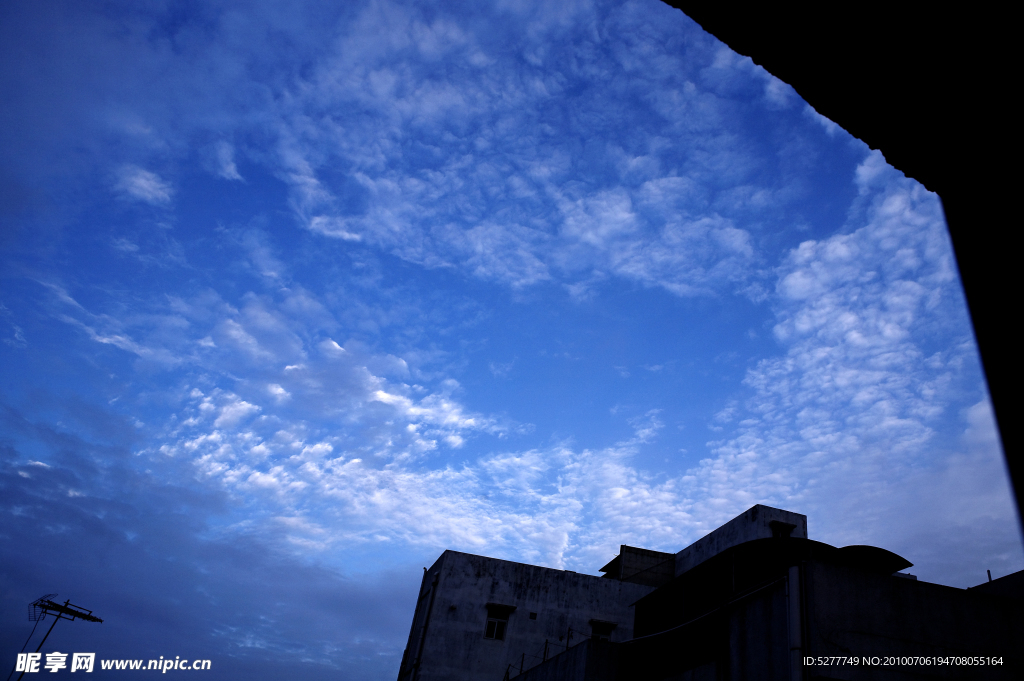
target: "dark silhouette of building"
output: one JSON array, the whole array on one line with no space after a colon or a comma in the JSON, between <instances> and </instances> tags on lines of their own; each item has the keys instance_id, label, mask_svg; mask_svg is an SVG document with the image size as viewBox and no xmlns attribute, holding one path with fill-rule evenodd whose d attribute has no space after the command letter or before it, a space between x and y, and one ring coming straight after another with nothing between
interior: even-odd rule
<instances>
[{"instance_id":1,"label":"dark silhouette of building","mask_svg":"<svg viewBox=\"0 0 1024 681\"><path fill-rule=\"evenodd\" d=\"M655 589L645 568L674 556L623 546L619 557L611 562L626 566L626 579L605 578L445 550L431 568L425 569L411 631L399 673L400 681L476 681L484 678L499 681L514 666L517 671L535 665L592 635L616 642L632 639L632 603ZM672 578L672 573L665 575L660 584Z\"/></svg>"},{"instance_id":2,"label":"dark silhouette of building","mask_svg":"<svg viewBox=\"0 0 1024 681\"><path fill-rule=\"evenodd\" d=\"M425 573L399 680L451 679L545 681L617 681L855 679L1012 679L1024 670L1024 571L965 590L924 582L904 571L913 564L886 549L868 546L836 547L807 538L805 515L757 505L674 555L626 546L603 570L603 578L448 551Z\"/></svg>"}]
</instances>

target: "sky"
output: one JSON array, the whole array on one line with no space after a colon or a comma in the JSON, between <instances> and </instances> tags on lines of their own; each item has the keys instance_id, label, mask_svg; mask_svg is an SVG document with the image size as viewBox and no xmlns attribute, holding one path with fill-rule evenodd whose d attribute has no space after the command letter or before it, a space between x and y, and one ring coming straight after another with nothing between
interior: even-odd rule
<instances>
[{"instance_id":1,"label":"sky","mask_svg":"<svg viewBox=\"0 0 1024 681\"><path fill-rule=\"evenodd\" d=\"M3 664L10 664L31 630L24 606L48 592L93 610L105 623L60 623L45 646L113 658L211 658L210 679L393 679L407 639L422 569L448 549L594 574L624 544L675 552L758 502L806 514L811 538L835 545L873 544L906 556L919 578L962 588L1024 568L1024 550L982 370L939 199L805 103L793 89L710 36L680 12L653 0L559 2L252 2L11 0L0 5L0 635Z\"/></svg>"}]
</instances>

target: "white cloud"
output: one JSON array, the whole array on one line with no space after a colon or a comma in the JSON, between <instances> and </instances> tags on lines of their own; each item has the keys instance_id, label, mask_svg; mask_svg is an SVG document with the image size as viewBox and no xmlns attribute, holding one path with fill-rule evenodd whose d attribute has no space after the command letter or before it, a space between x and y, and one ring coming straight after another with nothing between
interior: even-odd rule
<instances>
[{"instance_id":1,"label":"white cloud","mask_svg":"<svg viewBox=\"0 0 1024 681\"><path fill-rule=\"evenodd\" d=\"M172 186L163 180L154 173L134 165L125 165L120 168L115 188L119 192L125 197L159 206L165 205L170 202L174 192Z\"/></svg>"},{"instance_id":2,"label":"white cloud","mask_svg":"<svg viewBox=\"0 0 1024 681\"><path fill-rule=\"evenodd\" d=\"M792 87L775 77L766 72L767 82L765 86L765 97L773 108L782 108L788 105L791 97L795 94Z\"/></svg>"},{"instance_id":3,"label":"white cloud","mask_svg":"<svg viewBox=\"0 0 1024 681\"><path fill-rule=\"evenodd\" d=\"M237 168L234 158L234 147L226 141L222 141L216 144L215 150L217 163L217 174L224 179L235 181L244 181Z\"/></svg>"},{"instance_id":4,"label":"white cloud","mask_svg":"<svg viewBox=\"0 0 1024 681\"><path fill-rule=\"evenodd\" d=\"M752 392L745 405L745 417L734 435L711 444L715 454L692 472L708 499L722 499L730 514L757 500L813 514L822 539L905 547L912 543L895 537L884 515L900 516L905 535L929 531L936 519L915 509L933 504L933 490L948 472L972 464L996 491L982 495L968 489L949 497L961 504L976 504L1002 519L1006 536L1012 535L1013 513L1000 463L1001 453L991 429L987 404L973 406L964 416L970 433L986 444L969 455L949 445L951 410L962 396L978 389L981 376L970 337L942 341L940 352L929 354L923 349L970 328L951 259L951 251L937 199L917 184L901 178L873 152L857 171L856 180L865 198L865 225L849 233L799 245L778 270L776 336L787 350L782 357L762 360L745 378ZM962 581L953 566L933 567L932 576ZM993 550L992 544L973 547L985 554ZM716 419L733 418L732 408Z\"/></svg>"},{"instance_id":5,"label":"white cloud","mask_svg":"<svg viewBox=\"0 0 1024 681\"><path fill-rule=\"evenodd\" d=\"M306 444L280 432L266 440L253 431L214 432L183 439L171 447L188 453L204 475L221 482L230 490L259 498L275 519L288 509L292 538L307 548L326 549L339 543L350 545L386 538L414 545L464 549L520 557L554 566L585 565L608 558L621 542L635 538L667 548L684 541L699 525L685 512L678 479L658 484L629 466L630 457L662 427L654 413L634 422L635 436L602 451L575 451L567 447L490 455L458 467L413 467L400 460L382 467L371 465L329 443ZM451 447L462 446L460 434L447 435ZM237 405L237 397L221 394L214 399ZM313 530L301 529L308 522L316 526ZM294 509L305 509L302 515L294 515Z\"/></svg>"},{"instance_id":6,"label":"white cloud","mask_svg":"<svg viewBox=\"0 0 1024 681\"><path fill-rule=\"evenodd\" d=\"M184 358L158 343L151 343L137 339L123 321L106 314L94 314L82 306L61 285L42 283L53 295L56 305L52 313L55 318L84 332L88 338L97 343L111 346L135 355L140 358L167 367L179 365ZM173 315L146 321L168 329L174 329L181 326L181 319Z\"/></svg>"},{"instance_id":7,"label":"white cloud","mask_svg":"<svg viewBox=\"0 0 1024 681\"><path fill-rule=\"evenodd\" d=\"M330 54L290 94L279 114L279 158L299 223L327 237L366 243L427 267L457 267L470 274L520 288L555 279L567 286L574 296L585 299L589 286L579 280L610 274L685 295L701 295L721 290L749 290L756 255L751 233L726 213L751 207L763 212L783 198L784 190L751 185L748 175L760 163L739 138L725 130L731 104L713 94L722 83L760 81L780 107L785 89L746 59L711 41L694 43L685 56L665 52L648 33L650 23L627 6L598 21L639 22L648 28L636 35L617 29L604 41L561 17L540 18L511 46L484 39L473 26L445 13L428 18L417 9L384 2L370 4L355 17ZM542 58L543 68L522 65L522 56L550 50L555 45L560 58ZM712 196L740 188L750 200L723 199L717 208L708 204ZM365 111L340 123L337 111ZM444 78L434 66L440 59L447 67Z\"/></svg>"},{"instance_id":8,"label":"white cloud","mask_svg":"<svg viewBox=\"0 0 1024 681\"><path fill-rule=\"evenodd\" d=\"M637 217L632 208L632 202L628 193L622 188L602 191L596 195L572 202L564 202L560 208L564 216L562 231L569 238L600 249L605 248L619 237L628 236L638 229Z\"/></svg>"},{"instance_id":9,"label":"white cloud","mask_svg":"<svg viewBox=\"0 0 1024 681\"><path fill-rule=\"evenodd\" d=\"M748 373L746 402L726 404L710 425L726 436L712 445L714 454L681 476L653 478L634 463L634 454L655 443L661 424L655 411L634 422L634 438L602 449L578 451L569 446L476 456L456 465L436 459L440 452L466 451L467 442L480 433L501 434L504 428L492 417L473 413L452 396L460 390L454 380L427 386L387 380L384 374L409 375L406 362L323 337L307 349L272 354L279 367L259 389L240 395L228 392L196 393L165 446L167 452L188 454L204 477L258 502L272 516L304 519L319 529L306 529L298 520L289 527L290 541L307 549L327 550L338 542L390 542L478 551L551 565L592 569L624 542L676 550L754 503L769 503L810 513L815 537L840 543L867 542L899 549L911 533L866 536L856 528L886 526L879 512L900 513L922 532L929 528L927 516L899 510L906 505L934 503L926 491L972 466L980 491L999 467L988 407L976 405L963 414L965 450L944 452L936 465L924 470L936 432L947 423L970 340L927 355L921 350L932 334L966 328L946 235L935 197L884 169L870 181L857 230L794 248L777 270L775 334L785 353L762 361ZM237 336L261 348L274 336L288 337L283 309L251 299L246 309L230 313ZM726 221L706 220L695 228L708 246L746 254L745 243ZM1013 516L1003 491L991 496L978 522ZM946 566L931 576L949 581L963 580L959 566ZM855 500L838 511L835 498ZM242 355L263 365L258 352Z\"/></svg>"},{"instance_id":10,"label":"white cloud","mask_svg":"<svg viewBox=\"0 0 1024 681\"><path fill-rule=\"evenodd\" d=\"M835 536L850 536L865 513L852 505L846 519L828 512L822 501L845 495L866 507L907 513L897 498L921 499L930 480L951 496L959 479L977 496L996 477L998 455L982 406L951 414L974 351L970 339L925 343L958 313L955 271L935 197L895 180L879 154L873 154L857 171L860 213L843 235L804 242L779 266L773 299L780 356L762 360L748 375L746 401L720 409L713 454L682 476L653 478L633 458L657 439L657 415L635 423L633 439L582 452L569 445L478 455L472 441L509 430L493 415L476 413L436 367L425 373L408 352L367 348L347 339L356 325L334 317L312 294L301 291L255 229L236 239L269 291L223 298L209 291L148 314L94 315L73 301L67 319L100 344L190 370L182 382L203 387L187 398L157 451L191 458L201 474L252 500L254 524L266 509L297 543L322 548L332 541L391 541L482 549L555 565L595 565L623 541L675 549L751 504L766 501L807 511ZM631 30L632 3L613 8L616 31L590 4L500 11L527 17L510 48L445 15L385 1L356 12L327 53L302 58L303 67L271 86L275 102L261 113L258 134L278 137L264 163L288 184L296 220L313 233L384 251L427 267L450 268L519 288L555 281L580 301L613 277L685 296L740 292L756 300L769 296L759 238L760 221L787 201L787 177L774 171L737 122L730 88L751 85L774 107L787 107L792 94L764 72L698 32L667 50L660 41L676 24ZM114 189L126 198L165 207L176 195L169 181L131 164L120 169ZM937 431L964 422L964 450L939 452L940 464L925 471ZM230 143L215 144L216 170L223 179L242 181ZM1005 495L999 490L981 516L1005 518ZM141 248L126 237L114 245L127 253ZM833 136L837 126L807 110Z\"/></svg>"},{"instance_id":11,"label":"white cloud","mask_svg":"<svg viewBox=\"0 0 1024 681\"><path fill-rule=\"evenodd\" d=\"M308 228L312 231L317 232L326 236L337 238L348 241L360 241L362 237L354 232L348 230L344 219L327 215L317 215L310 218L308 222Z\"/></svg>"},{"instance_id":12,"label":"white cloud","mask_svg":"<svg viewBox=\"0 0 1024 681\"><path fill-rule=\"evenodd\" d=\"M879 150L873 150L864 162L859 165L856 171L856 182L862 195L866 194L874 188L880 183L884 183L890 174L891 167L887 165L883 156Z\"/></svg>"},{"instance_id":13,"label":"white cloud","mask_svg":"<svg viewBox=\"0 0 1024 681\"><path fill-rule=\"evenodd\" d=\"M592 570L624 543L676 550L754 503L769 503L809 513L815 537L840 543L868 542L898 549L929 528L927 514L906 512L907 504L931 508L939 501L927 491L969 482L969 494L987 499L964 517L993 527L1012 515L1004 491L980 492L999 478L999 454L986 404L950 415L973 350L969 337L925 353L932 337L967 328L938 202L923 189L884 170L857 174L866 191L853 215L855 230L795 247L777 269L775 335L784 352L760 362L747 374L747 400L724 406L711 424L720 434L711 455L683 475L652 477L636 463L636 454L656 444L661 423L655 411L633 422L632 439L587 451L563 443L539 449L481 454L470 446L474 439L510 431L497 417L476 413L459 400L459 383L435 377L428 382L403 358L370 350L339 335L337 324L310 293L287 287L275 297L247 294L236 308L211 295L171 303L190 324L179 345L202 350L189 358L206 382L232 380L232 388L191 389L183 411L169 424L158 452L191 460L202 477L247 500L252 527L282 533L301 550L328 550L340 543L379 542L469 550L557 566ZM747 236L725 219L706 218L673 226L700 248L751 257ZM936 432L961 418L964 448L944 451L930 464ZM885 527L883 513L901 514L912 528L903 533L865 535L858 527ZM614 239L632 229L627 218L607 230L576 241ZM1014 564L1014 547L994 531L981 552L1003 545L1007 566ZM605 197L615 216L629 215L623 197ZM947 581L963 579L955 564L935 573ZM638 264L632 277L657 281ZM655 254L637 254L640 262L658 263ZM76 315L89 315L65 294ZM837 506L835 498L858 500Z\"/></svg>"},{"instance_id":14,"label":"white cloud","mask_svg":"<svg viewBox=\"0 0 1024 681\"><path fill-rule=\"evenodd\" d=\"M267 385L267 390L275 399L279 403L287 400L292 396L289 392L283 388L280 384L273 383Z\"/></svg>"},{"instance_id":15,"label":"white cloud","mask_svg":"<svg viewBox=\"0 0 1024 681\"><path fill-rule=\"evenodd\" d=\"M408 421L461 429L492 429L496 427L493 420L477 415L466 415L462 406L444 394L431 394L421 399L418 403L403 395L392 394L382 390L377 390L372 395L372 399L394 407L399 414Z\"/></svg>"},{"instance_id":16,"label":"white cloud","mask_svg":"<svg viewBox=\"0 0 1024 681\"><path fill-rule=\"evenodd\" d=\"M216 428L231 428L236 426L242 421L260 411L259 407L243 400L235 399L222 407L218 416L212 425Z\"/></svg>"},{"instance_id":17,"label":"white cloud","mask_svg":"<svg viewBox=\"0 0 1024 681\"><path fill-rule=\"evenodd\" d=\"M842 130L836 123L819 113L808 104L804 109L804 115L810 118L823 127L828 135L833 137Z\"/></svg>"},{"instance_id":18,"label":"white cloud","mask_svg":"<svg viewBox=\"0 0 1024 681\"><path fill-rule=\"evenodd\" d=\"M284 280L287 274L287 267L273 253L268 243L267 237L263 230L256 227L251 226L243 231L232 233L246 252L250 263L254 270L267 279L276 283Z\"/></svg>"}]
</instances>

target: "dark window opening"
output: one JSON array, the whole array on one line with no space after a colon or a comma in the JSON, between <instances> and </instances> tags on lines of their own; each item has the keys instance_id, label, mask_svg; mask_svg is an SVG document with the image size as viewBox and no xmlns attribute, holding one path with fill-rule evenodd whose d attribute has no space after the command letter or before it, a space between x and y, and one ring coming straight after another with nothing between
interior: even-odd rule
<instances>
[{"instance_id":1,"label":"dark window opening","mask_svg":"<svg viewBox=\"0 0 1024 681\"><path fill-rule=\"evenodd\" d=\"M488 613L484 636L485 639L498 640L504 640L510 614L516 609L515 606L511 606L493 603L488 603L486 606Z\"/></svg>"},{"instance_id":2,"label":"dark window opening","mask_svg":"<svg viewBox=\"0 0 1024 681\"><path fill-rule=\"evenodd\" d=\"M796 527L796 524L787 523L780 521L771 521L769 524L774 538L789 538Z\"/></svg>"},{"instance_id":3,"label":"dark window opening","mask_svg":"<svg viewBox=\"0 0 1024 681\"><path fill-rule=\"evenodd\" d=\"M536 620L537 618L537 613L535 612L530 612L529 615L529 619L532 620Z\"/></svg>"},{"instance_id":4,"label":"dark window opening","mask_svg":"<svg viewBox=\"0 0 1024 681\"><path fill-rule=\"evenodd\" d=\"M507 623L507 620L501 620L490 618L488 618L484 637L488 639L500 640L504 640Z\"/></svg>"},{"instance_id":5,"label":"dark window opening","mask_svg":"<svg viewBox=\"0 0 1024 681\"><path fill-rule=\"evenodd\" d=\"M610 641L612 632L616 627L617 623L590 619L591 631L591 638L597 640Z\"/></svg>"}]
</instances>

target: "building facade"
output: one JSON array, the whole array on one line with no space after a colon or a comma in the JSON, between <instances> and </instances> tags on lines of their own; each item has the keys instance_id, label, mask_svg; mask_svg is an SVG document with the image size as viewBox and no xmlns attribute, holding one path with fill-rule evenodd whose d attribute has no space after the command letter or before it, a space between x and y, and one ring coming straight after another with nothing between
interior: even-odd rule
<instances>
[{"instance_id":1,"label":"building facade","mask_svg":"<svg viewBox=\"0 0 1024 681\"><path fill-rule=\"evenodd\" d=\"M425 574L399 679L403 681L450 679L541 681L790 681L820 679L1024 679L1024 571L965 590L924 582L904 571L913 564L897 554L872 546L836 547L808 539L806 516L759 504L674 555L624 545L597 577L447 551Z\"/></svg>"},{"instance_id":2,"label":"building facade","mask_svg":"<svg viewBox=\"0 0 1024 681\"><path fill-rule=\"evenodd\" d=\"M655 585L625 581L620 577L602 577L524 564L447 550L424 574L410 634L398 677L400 681L497 681L536 665L583 640L593 637L615 642L632 639L633 622L632 604L655 589ZM627 579L674 556L623 546L627 567ZM638 576L641 581L653 581L648 574Z\"/></svg>"}]
</instances>

